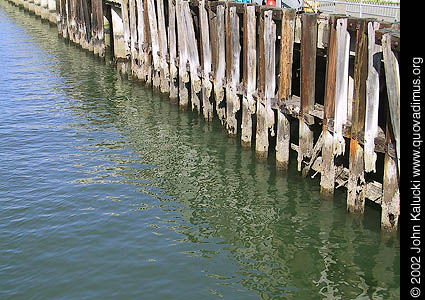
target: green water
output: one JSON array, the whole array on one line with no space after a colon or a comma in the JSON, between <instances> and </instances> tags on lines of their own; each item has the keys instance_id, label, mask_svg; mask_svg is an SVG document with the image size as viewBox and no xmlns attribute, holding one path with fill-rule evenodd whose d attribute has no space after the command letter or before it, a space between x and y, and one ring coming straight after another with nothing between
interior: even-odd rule
<instances>
[{"instance_id":1,"label":"green water","mask_svg":"<svg viewBox=\"0 0 425 300\"><path fill-rule=\"evenodd\" d=\"M265 162L256 160L254 151L241 149L239 139L228 139L217 119L209 125L196 113L182 112L167 99L138 84L122 79L113 66L104 64L83 51L58 39L56 29L4 1L0 3L0 299L343 299L400 299L400 238L381 235L379 224L380 214L378 207L368 206L363 220L346 214L345 191L337 190L334 201L320 200L319 179L303 178L296 170L296 162L292 160L288 174L276 173L273 158Z\"/></svg>"}]
</instances>

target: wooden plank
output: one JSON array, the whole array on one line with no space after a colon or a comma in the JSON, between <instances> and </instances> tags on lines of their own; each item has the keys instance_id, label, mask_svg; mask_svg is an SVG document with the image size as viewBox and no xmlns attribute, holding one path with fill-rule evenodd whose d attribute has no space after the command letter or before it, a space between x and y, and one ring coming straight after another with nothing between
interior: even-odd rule
<instances>
[{"instance_id":1,"label":"wooden plank","mask_svg":"<svg viewBox=\"0 0 425 300\"><path fill-rule=\"evenodd\" d=\"M157 20L157 16L155 8L154 0L147 0L148 15L149 25L150 30L151 48L151 52L153 63L153 71L152 84L154 88L159 89L160 87L160 69L159 42L158 27Z\"/></svg>"},{"instance_id":2,"label":"wooden plank","mask_svg":"<svg viewBox=\"0 0 425 300\"><path fill-rule=\"evenodd\" d=\"M176 6L174 0L168 0L168 41L169 53L170 75L170 82L169 95L171 100L178 99L178 80L177 57L177 47L176 24Z\"/></svg>"},{"instance_id":3,"label":"wooden plank","mask_svg":"<svg viewBox=\"0 0 425 300\"><path fill-rule=\"evenodd\" d=\"M398 169L396 160L390 156L387 151L385 154L384 166L383 189L383 193L381 205L381 229L387 231L397 231L398 221L400 214L400 194L398 182ZM390 114L387 114L386 141L387 145L393 144L393 132L392 123L390 119ZM388 47L384 38L383 46ZM417 185L420 181L411 182Z\"/></svg>"},{"instance_id":4,"label":"wooden plank","mask_svg":"<svg viewBox=\"0 0 425 300\"><path fill-rule=\"evenodd\" d=\"M271 107L272 98L275 98L276 88L275 64L276 32L276 25L273 20L273 12L269 10L264 12L264 19L260 18L260 50L259 61L260 79L259 92L260 96L257 102L257 120L256 143L256 153L258 158L264 158L268 156L268 152L269 142L268 138L269 128L271 131L271 135L274 136L274 112Z\"/></svg>"},{"instance_id":5,"label":"wooden plank","mask_svg":"<svg viewBox=\"0 0 425 300\"><path fill-rule=\"evenodd\" d=\"M135 0L136 10L136 18L137 44L137 57L134 71L137 79L145 82L146 78L144 72L144 56L145 38L144 33L145 35L144 25L145 27L144 18L144 6L142 0Z\"/></svg>"},{"instance_id":6,"label":"wooden plank","mask_svg":"<svg viewBox=\"0 0 425 300\"><path fill-rule=\"evenodd\" d=\"M359 134L364 130L366 95L366 88L368 57L367 23L364 21L359 24L356 41L356 47L354 71L354 91L351 136L350 143L349 166L350 173L347 186L347 209L349 212L362 214L364 212L365 196L364 189L366 185L364 175L364 151L358 141Z\"/></svg>"},{"instance_id":7,"label":"wooden plank","mask_svg":"<svg viewBox=\"0 0 425 300\"><path fill-rule=\"evenodd\" d=\"M181 110L186 110L188 105L188 89L186 85L189 81L189 74L186 67L188 60L187 42L186 33L186 29L184 11L182 0L176 0L176 14L177 26L178 38L179 64L179 106Z\"/></svg>"},{"instance_id":8,"label":"wooden plank","mask_svg":"<svg viewBox=\"0 0 425 300\"><path fill-rule=\"evenodd\" d=\"M284 10L281 24L280 60L279 71L279 82L278 95L279 107L289 100L292 96L292 76L293 54L295 27L295 10ZM276 158L276 165L279 170L287 170L289 163L290 137L290 123L289 116L280 109L278 109L277 126Z\"/></svg>"},{"instance_id":9,"label":"wooden plank","mask_svg":"<svg viewBox=\"0 0 425 300\"><path fill-rule=\"evenodd\" d=\"M160 75L160 89L162 93L169 93L170 87L170 81L169 66L167 61L168 51L167 34L165 22L164 4L164 0L156 0L157 8L158 35L159 53Z\"/></svg>"},{"instance_id":10,"label":"wooden plank","mask_svg":"<svg viewBox=\"0 0 425 300\"><path fill-rule=\"evenodd\" d=\"M300 77L301 83L301 103L299 123L299 141L298 164L298 171L301 171L303 159L310 157L313 146L313 132L311 127L305 122L304 117L314 109L315 95L315 83L316 61L317 33L317 14L304 13L301 18L302 23L301 34L301 73Z\"/></svg>"},{"instance_id":11,"label":"wooden plank","mask_svg":"<svg viewBox=\"0 0 425 300\"><path fill-rule=\"evenodd\" d=\"M263 13L258 16L257 22L259 25L259 41L258 50L259 50L258 57L258 83L257 90L256 127L256 143L255 147L256 151L256 157L260 159L264 159L268 157L268 130L266 126L267 122L266 118L267 118L265 106L264 101L265 103L265 47L264 43L265 29L265 23Z\"/></svg>"},{"instance_id":12,"label":"wooden plank","mask_svg":"<svg viewBox=\"0 0 425 300\"><path fill-rule=\"evenodd\" d=\"M366 106L365 125L364 148L364 154L365 172L376 172L376 160L377 156L375 152L375 139L378 135L378 125L379 103L379 79L382 55L382 51L380 46L376 45L375 40L375 33L380 25L378 22L368 22L368 76L366 84Z\"/></svg>"},{"instance_id":13,"label":"wooden plank","mask_svg":"<svg viewBox=\"0 0 425 300\"><path fill-rule=\"evenodd\" d=\"M210 79L210 74L212 70L212 54L209 33L209 23L207 11L205 5L205 0L201 0L199 4L199 11L200 19L199 17L200 35L202 51L202 71L203 69L202 78L202 99L203 113L204 119L208 121L212 121L213 115L213 105L211 97L212 87L212 83Z\"/></svg>"},{"instance_id":14,"label":"wooden plank","mask_svg":"<svg viewBox=\"0 0 425 300\"><path fill-rule=\"evenodd\" d=\"M334 134L333 151L335 156L343 155L345 152L345 142L343 134L343 124L347 121L348 83L349 52L350 44L350 35L347 30L347 18L340 18L337 20L336 35L336 74L337 74L335 86L335 100L334 123Z\"/></svg>"},{"instance_id":15,"label":"wooden plank","mask_svg":"<svg viewBox=\"0 0 425 300\"><path fill-rule=\"evenodd\" d=\"M92 27L93 49L94 53L103 59L105 56L105 48L104 25L104 18L103 5L102 0L92 0L93 25Z\"/></svg>"},{"instance_id":16,"label":"wooden plank","mask_svg":"<svg viewBox=\"0 0 425 300\"><path fill-rule=\"evenodd\" d=\"M240 53L241 51L239 29L240 31L239 21L239 17L236 11L236 7L227 7L226 12L226 74L227 78L226 99L226 127L228 136L236 136L237 132L237 123L236 114L240 108L240 101L238 93L238 89L240 82Z\"/></svg>"},{"instance_id":17,"label":"wooden plank","mask_svg":"<svg viewBox=\"0 0 425 300\"><path fill-rule=\"evenodd\" d=\"M198 74L198 70L200 69L200 66L197 40L195 35L194 24L190 8L188 2L183 2L184 13L186 28L187 47L188 51L188 56L190 71L191 97L192 112L195 109L199 114L201 110L200 100L198 94L201 90L201 79Z\"/></svg>"},{"instance_id":18,"label":"wooden plank","mask_svg":"<svg viewBox=\"0 0 425 300\"><path fill-rule=\"evenodd\" d=\"M130 32L129 13L129 8L128 1L130 0L122 0L121 3L121 8L124 36L125 50L125 54L127 58L129 58L131 54L130 43Z\"/></svg>"},{"instance_id":19,"label":"wooden plank","mask_svg":"<svg viewBox=\"0 0 425 300\"><path fill-rule=\"evenodd\" d=\"M242 146L251 147L252 131L252 119L251 115L255 113L256 107L256 103L253 96L255 92L256 86L256 26L255 6L245 6L243 18L244 25L243 40L243 85L246 91L243 96L242 107L242 115L241 136Z\"/></svg>"},{"instance_id":20,"label":"wooden plank","mask_svg":"<svg viewBox=\"0 0 425 300\"><path fill-rule=\"evenodd\" d=\"M129 0L129 9L130 41L130 59L131 71L134 76L137 76L137 66L138 52L136 49L136 47L138 43L137 24L136 13L137 13L136 8L136 0Z\"/></svg>"},{"instance_id":21,"label":"wooden plank","mask_svg":"<svg viewBox=\"0 0 425 300\"><path fill-rule=\"evenodd\" d=\"M400 78L399 65L396 57L394 53L391 48L391 41L392 37L389 33L383 35L382 41L383 55L385 71L387 90L390 113L392 129L394 133L395 146L397 155L397 160L398 170L400 174Z\"/></svg>"},{"instance_id":22,"label":"wooden plank","mask_svg":"<svg viewBox=\"0 0 425 300\"><path fill-rule=\"evenodd\" d=\"M337 77L336 69L337 53L337 47L336 43L337 38L336 23L337 18L335 16L331 16L329 20L329 29L330 27L327 58L325 86L324 107L324 116L322 130L323 137L322 158L321 180L320 184L321 188L320 190L322 195L327 196L331 196L334 194L335 182L335 170L333 146L334 135L330 132L328 124L334 118L335 104L335 89Z\"/></svg>"},{"instance_id":23,"label":"wooden plank","mask_svg":"<svg viewBox=\"0 0 425 300\"><path fill-rule=\"evenodd\" d=\"M226 59L226 49L225 45L226 41L225 34L225 5L218 5L216 12L216 41L215 45L216 49L216 60L214 76L214 92L216 107L217 114L222 125L225 126L226 122L226 107L222 104L224 103L225 89L224 83L225 81Z\"/></svg>"},{"instance_id":24,"label":"wooden plank","mask_svg":"<svg viewBox=\"0 0 425 300\"><path fill-rule=\"evenodd\" d=\"M152 44L150 30L148 2L147 0L143 0L143 13L144 35L144 41L143 50L144 54L143 65L143 72L145 80L145 84L149 87L152 83L152 52L151 54Z\"/></svg>"}]
</instances>

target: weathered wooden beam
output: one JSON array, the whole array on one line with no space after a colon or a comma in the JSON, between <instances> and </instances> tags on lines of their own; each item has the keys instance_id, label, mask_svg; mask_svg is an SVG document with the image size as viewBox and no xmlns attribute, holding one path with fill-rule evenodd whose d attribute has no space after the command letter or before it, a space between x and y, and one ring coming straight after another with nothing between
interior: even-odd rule
<instances>
[{"instance_id":1,"label":"weathered wooden beam","mask_svg":"<svg viewBox=\"0 0 425 300\"><path fill-rule=\"evenodd\" d=\"M365 172L376 172L376 160L377 156L375 152L375 139L378 135L378 125L379 103L379 77L381 65L382 54L381 47L375 44L375 32L379 27L379 22L368 22L368 75L366 85L366 101L365 124L364 149L364 156Z\"/></svg>"},{"instance_id":2,"label":"weathered wooden beam","mask_svg":"<svg viewBox=\"0 0 425 300\"><path fill-rule=\"evenodd\" d=\"M241 136L242 146L251 147L252 131L252 114L255 114L256 104L253 95L255 93L256 85L256 25L255 7L251 5L249 6L245 6L243 18L244 27L243 38L243 85L246 92L243 96L242 105L242 113Z\"/></svg>"},{"instance_id":3,"label":"weathered wooden beam","mask_svg":"<svg viewBox=\"0 0 425 300\"><path fill-rule=\"evenodd\" d=\"M174 100L178 98L178 80L177 57L177 47L176 24L176 6L174 0L168 0L168 42L169 54L170 76L170 84L169 93L170 99Z\"/></svg>"},{"instance_id":4,"label":"weathered wooden beam","mask_svg":"<svg viewBox=\"0 0 425 300\"><path fill-rule=\"evenodd\" d=\"M215 98L217 115L223 126L227 125L226 124L226 106L222 104L224 104L225 91L225 87L224 82L225 82L226 60L226 49L225 22L225 5L218 5L217 7L215 20L214 22L216 25L215 35L215 39L212 39L214 45L216 50L215 51L216 55L214 71L214 94Z\"/></svg>"},{"instance_id":5,"label":"weathered wooden beam","mask_svg":"<svg viewBox=\"0 0 425 300\"><path fill-rule=\"evenodd\" d=\"M166 28L165 19L164 4L164 0L156 0L157 8L158 35L159 51L160 76L160 89L162 93L169 93L170 87L170 82L169 66L167 61L168 51L167 33Z\"/></svg>"},{"instance_id":6,"label":"weathered wooden beam","mask_svg":"<svg viewBox=\"0 0 425 300\"><path fill-rule=\"evenodd\" d=\"M333 15L329 20L329 39L327 53L327 58L324 103L324 115L322 129L323 138L322 155L322 161L320 189L322 195L327 196L331 196L334 194L335 182L335 170L333 144L334 137L329 128L329 122L334 119L335 105L335 88L337 75L336 71L337 51L337 37L336 24L337 18Z\"/></svg>"},{"instance_id":7,"label":"weathered wooden beam","mask_svg":"<svg viewBox=\"0 0 425 300\"><path fill-rule=\"evenodd\" d=\"M226 128L228 136L236 136L237 132L237 123L236 114L240 107L240 100L237 92L240 82L240 54L241 50L239 33L240 29L239 22L239 17L234 6L228 6L226 9L226 75L227 79L226 96Z\"/></svg>"},{"instance_id":8,"label":"weathered wooden beam","mask_svg":"<svg viewBox=\"0 0 425 300\"><path fill-rule=\"evenodd\" d=\"M277 121L277 131L276 154L276 165L278 169L285 170L288 168L289 162L290 138L290 126L289 115L281 111L280 106L285 104L289 100L292 95L292 75L293 55L295 20L295 10L284 10L281 23L280 59L279 66L279 76L278 99L279 105Z\"/></svg>"},{"instance_id":9,"label":"weathered wooden beam","mask_svg":"<svg viewBox=\"0 0 425 300\"><path fill-rule=\"evenodd\" d=\"M130 42L130 59L131 71L133 75L137 77L137 66L138 52L136 48L138 44L137 24L137 20L136 13L137 15L136 6L136 0L129 0L129 8Z\"/></svg>"},{"instance_id":10,"label":"weathered wooden beam","mask_svg":"<svg viewBox=\"0 0 425 300\"><path fill-rule=\"evenodd\" d=\"M382 39L383 58L384 62L385 73L387 89L389 107L390 111L390 117L393 133L394 131L394 136L397 159L398 170L400 174L400 79L399 66L397 58L393 52L391 48L391 44L392 34L385 34Z\"/></svg>"},{"instance_id":11,"label":"weathered wooden beam","mask_svg":"<svg viewBox=\"0 0 425 300\"><path fill-rule=\"evenodd\" d=\"M210 79L210 74L212 70L212 53L210 40L209 27L209 23L208 16L206 8L205 0L201 0L199 4L199 11L200 19L199 17L200 34L202 54L202 106L204 119L208 121L212 121L213 117L213 106L211 94L212 90L212 83Z\"/></svg>"},{"instance_id":12,"label":"weathered wooden beam","mask_svg":"<svg viewBox=\"0 0 425 300\"><path fill-rule=\"evenodd\" d=\"M104 25L104 18L103 5L102 0L92 0L92 11L93 17L92 15L93 21L92 31L93 47L93 53L104 59L105 56L105 48Z\"/></svg>"},{"instance_id":13,"label":"weathered wooden beam","mask_svg":"<svg viewBox=\"0 0 425 300\"><path fill-rule=\"evenodd\" d=\"M385 154L384 166L383 189L383 195L381 205L381 229L387 231L397 231L398 221L400 213L400 195L398 177L398 169L396 160L392 157L391 157L387 151ZM392 123L390 119L390 115L388 112L387 116L386 139L386 143L389 145L394 142L393 136ZM414 182L415 185L419 182Z\"/></svg>"},{"instance_id":14,"label":"weathered wooden beam","mask_svg":"<svg viewBox=\"0 0 425 300\"><path fill-rule=\"evenodd\" d=\"M256 148L256 157L262 159L267 158L269 146L269 127L271 130L273 136L274 134L273 128L274 124L274 113L271 107L271 98L274 98L275 88L276 90L275 75L275 54L276 32L276 25L272 19L272 12L266 11L263 14L259 16L259 38L260 42L258 60L259 65L258 68L259 73L257 107Z\"/></svg>"},{"instance_id":15,"label":"weathered wooden beam","mask_svg":"<svg viewBox=\"0 0 425 300\"><path fill-rule=\"evenodd\" d=\"M301 82L301 105L299 121L299 142L298 163L298 171L301 171L304 158L310 158L313 145L313 132L311 127L304 121L304 116L309 113L314 109L315 93L316 54L317 44L317 14L304 13L301 19L302 23L301 44L301 74L300 78Z\"/></svg>"},{"instance_id":16,"label":"weathered wooden beam","mask_svg":"<svg viewBox=\"0 0 425 300\"><path fill-rule=\"evenodd\" d=\"M343 155L345 152L345 142L343 134L343 126L347 120L348 90L348 81L349 77L348 73L349 61L350 35L347 30L347 18L337 18L336 33L336 74L337 74L335 86L335 100L334 123L334 134L333 151L335 156Z\"/></svg>"},{"instance_id":17,"label":"weathered wooden beam","mask_svg":"<svg viewBox=\"0 0 425 300\"><path fill-rule=\"evenodd\" d=\"M155 89L160 89L160 71L161 70L160 61L159 50L160 52L159 37L157 19L157 14L155 8L154 0L147 0L148 15L150 31L151 47L151 52L153 63L153 71L152 84Z\"/></svg>"},{"instance_id":18,"label":"weathered wooden beam","mask_svg":"<svg viewBox=\"0 0 425 300\"><path fill-rule=\"evenodd\" d=\"M188 62L188 53L187 46L186 29L184 9L183 5L182 0L176 0L176 15L177 25L178 39L179 73L179 106L181 110L186 110L188 105L188 89L186 85L189 81L189 74L187 70L186 66Z\"/></svg>"},{"instance_id":19,"label":"weathered wooden beam","mask_svg":"<svg viewBox=\"0 0 425 300\"><path fill-rule=\"evenodd\" d=\"M201 79L199 76L198 72L200 68L200 62L199 58L198 45L195 33L194 27L194 23L191 12L188 2L183 2L182 5L184 9L184 13L186 28L187 48L190 71L191 97L191 102L192 110L196 110L199 114L201 111L201 104L198 93L199 94L201 90Z\"/></svg>"},{"instance_id":20,"label":"weathered wooden beam","mask_svg":"<svg viewBox=\"0 0 425 300\"><path fill-rule=\"evenodd\" d=\"M145 82L146 85L149 86L152 84L152 72L153 74L152 65L152 43L150 29L148 2L147 0L143 0L143 19L144 31L143 54L144 58L143 59L143 69L142 73L144 74Z\"/></svg>"},{"instance_id":21,"label":"weathered wooden beam","mask_svg":"<svg viewBox=\"0 0 425 300\"><path fill-rule=\"evenodd\" d=\"M122 0L121 9L122 18L123 26L124 39L125 47L125 52L126 58L129 58L131 54L130 43L130 32L129 13L129 8L128 1L130 0Z\"/></svg>"},{"instance_id":22,"label":"weathered wooden beam","mask_svg":"<svg viewBox=\"0 0 425 300\"><path fill-rule=\"evenodd\" d=\"M364 152L363 147L359 144L358 139L359 134L364 130L365 118L366 94L366 86L368 63L368 49L367 24L365 20L359 24L356 40L356 52L354 70L354 91L353 106L352 121L350 145L349 164L350 173L347 186L347 209L349 212L362 214L364 210L365 199L364 188L366 184L364 176Z\"/></svg>"}]
</instances>

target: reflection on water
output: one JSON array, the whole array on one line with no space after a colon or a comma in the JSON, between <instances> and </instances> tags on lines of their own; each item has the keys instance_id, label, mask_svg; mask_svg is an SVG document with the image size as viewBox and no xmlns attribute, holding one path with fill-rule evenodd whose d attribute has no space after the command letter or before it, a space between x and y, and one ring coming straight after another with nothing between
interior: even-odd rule
<instances>
[{"instance_id":1,"label":"reflection on water","mask_svg":"<svg viewBox=\"0 0 425 300\"><path fill-rule=\"evenodd\" d=\"M0 241L0 297L7 299L45 299L52 298L87 299L399 299L400 249L399 238L382 236L379 227L379 210L369 206L364 220L355 218L345 212L345 193L338 191L333 202L320 200L318 179L301 178L292 163L287 174L276 173L273 161L259 162L252 151L242 149L238 140L227 138L218 121L208 125L196 114L181 112L164 97L121 78L112 66L103 64L81 50L57 38L57 30L0 0L0 54L2 58L0 89L2 111L0 129L0 199Z\"/></svg>"}]
</instances>

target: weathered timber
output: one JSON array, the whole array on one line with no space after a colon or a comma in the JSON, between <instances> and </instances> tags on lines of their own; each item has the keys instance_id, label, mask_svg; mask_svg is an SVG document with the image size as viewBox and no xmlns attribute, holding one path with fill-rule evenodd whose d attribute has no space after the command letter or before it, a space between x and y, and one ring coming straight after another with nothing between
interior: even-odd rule
<instances>
[{"instance_id":1,"label":"weathered timber","mask_svg":"<svg viewBox=\"0 0 425 300\"><path fill-rule=\"evenodd\" d=\"M199 98L199 94L201 91L201 79L198 72L200 68L199 54L198 50L198 46L194 27L194 23L190 8L188 2L183 2L184 13L186 28L186 32L188 55L189 64L190 72L191 96L191 101L192 111L195 110L200 114L201 110L201 103Z\"/></svg>"},{"instance_id":2,"label":"weathered timber","mask_svg":"<svg viewBox=\"0 0 425 300\"><path fill-rule=\"evenodd\" d=\"M199 12L200 16L199 20L202 57L202 101L203 115L205 120L211 121L213 117L213 106L211 94L212 90L212 83L210 79L210 74L212 70L212 54L209 33L209 23L207 11L205 5L206 0L201 0L199 4Z\"/></svg>"},{"instance_id":3,"label":"weathered timber","mask_svg":"<svg viewBox=\"0 0 425 300\"><path fill-rule=\"evenodd\" d=\"M178 86L177 49L176 23L176 6L174 0L168 0L168 39L169 57L170 79L169 95L170 99L174 100L178 98Z\"/></svg>"},{"instance_id":4,"label":"weathered timber","mask_svg":"<svg viewBox=\"0 0 425 300\"><path fill-rule=\"evenodd\" d=\"M148 5L148 0L143 0L143 19L144 31L143 54L143 61L142 70L143 76L145 80L146 85L149 86L152 84L152 51L151 53L152 47L152 42L150 32L149 14Z\"/></svg>"},{"instance_id":5,"label":"weathered timber","mask_svg":"<svg viewBox=\"0 0 425 300\"><path fill-rule=\"evenodd\" d=\"M169 70L169 66L167 61L168 51L167 34L165 21L164 4L164 0L156 0L157 8L158 33L159 53L160 77L160 89L162 93L168 94L170 89L169 76L170 78Z\"/></svg>"},{"instance_id":6,"label":"weathered timber","mask_svg":"<svg viewBox=\"0 0 425 300\"><path fill-rule=\"evenodd\" d=\"M252 114L255 114L256 104L253 95L255 93L256 85L256 27L255 6L245 6L244 13L243 25L244 30L243 35L243 86L245 90L242 102L242 113L241 136L242 146L251 147L252 131Z\"/></svg>"},{"instance_id":7,"label":"weathered timber","mask_svg":"<svg viewBox=\"0 0 425 300\"><path fill-rule=\"evenodd\" d=\"M226 11L226 75L227 79L226 96L226 127L228 136L236 136L237 132L237 123L236 114L240 107L240 100L237 92L240 82L240 54L241 50L239 32L240 28L239 23L239 17L236 11L236 8L232 6L227 6Z\"/></svg>"},{"instance_id":8,"label":"weathered timber","mask_svg":"<svg viewBox=\"0 0 425 300\"><path fill-rule=\"evenodd\" d=\"M337 52L336 41L337 37L336 24L337 17L331 16L329 20L329 26L330 30L327 54L326 77L325 82L324 109L324 115L322 129L323 138L322 153L322 160L320 188L321 194L325 196L330 196L334 194L335 182L335 170L333 146L334 135L329 131L329 122L334 119L335 105L335 94L336 76L337 78L336 69Z\"/></svg>"},{"instance_id":9,"label":"weathered timber","mask_svg":"<svg viewBox=\"0 0 425 300\"><path fill-rule=\"evenodd\" d=\"M258 75L257 98L257 105L256 116L257 120L256 129L256 146L255 144L256 154L257 158L262 159L267 158L268 154L268 137L267 118L265 106L265 70L266 66L265 57L265 47L264 43L265 29L265 24L264 17L263 13L258 16L259 30L259 40L258 67Z\"/></svg>"},{"instance_id":10,"label":"weathered timber","mask_svg":"<svg viewBox=\"0 0 425 300\"><path fill-rule=\"evenodd\" d=\"M276 154L276 165L278 169L285 170L288 168L289 162L290 138L290 124L289 115L283 112L279 107L289 100L292 95L292 74L293 56L294 38L295 16L295 10L284 10L281 23L280 59L279 71L278 98L279 108L277 114L277 131Z\"/></svg>"},{"instance_id":11,"label":"weathered timber","mask_svg":"<svg viewBox=\"0 0 425 300\"><path fill-rule=\"evenodd\" d=\"M310 158L313 145L313 130L307 123L304 118L314 109L315 95L315 84L317 37L317 15L307 13L302 15L301 54L301 74L300 78L301 82L301 105L299 121L299 141L298 164L298 171L301 171L302 167L302 163L305 158Z\"/></svg>"},{"instance_id":12,"label":"weathered timber","mask_svg":"<svg viewBox=\"0 0 425 300\"><path fill-rule=\"evenodd\" d=\"M349 49L350 47L350 35L347 30L347 18L340 18L337 20L336 35L336 74L337 74L335 86L335 99L334 122L334 133L333 152L336 156L345 154L345 142L343 134L343 126L347 119L348 86Z\"/></svg>"},{"instance_id":13,"label":"weathered timber","mask_svg":"<svg viewBox=\"0 0 425 300\"><path fill-rule=\"evenodd\" d=\"M216 27L215 33L216 33L215 37L212 41L216 49L215 52L216 54L214 72L214 92L216 107L217 115L223 126L225 126L226 122L226 108L223 104L225 95L225 84L224 86L225 78L226 63L225 30L225 7L226 6L222 5L217 6L215 21Z\"/></svg>"},{"instance_id":14,"label":"weathered timber","mask_svg":"<svg viewBox=\"0 0 425 300\"><path fill-rule=\"evenodd\" d=\"M366 106L365 125L364 148L364 156L365 172L376 172L376 162L377 156L375 152L375 139L378 135L379 96L379 77L381 65L382 54L381 47L375 43L375 32L379 27L379 22L368 22L368 75L366 85Z\"/></svg>"},{"instance_id":15,"label":"weathered timber","mask_svg":"<svg viewBox=\"0 0 425 300\"><path fill-rule=\"evenodd\" d=\"M364 130L366 98L366 86L368 62L368 49L367 26L367 22L365 21L359 24L356 40L356 51L354 71L354 92L351 134L349 160L349 167L350 173L347 188L347 210L350 212L363 214L364 210L365 198L364 189L365 185L364 168L364 152L363 147L359 144L358 139L359 134Z\"/></svg>"},{"instance_id":16,"label":"weathered timber","mask_svg":"<svg viewBox=\"0 0 425 300\"><path fill-rule=\"evenodd\" d=\"M385 156L384 166L383 189L383 194L381 206L381 229L388 231L396 231L397 229L400 212L400 195L398 179L398 170L396 160L392 157L386 151ZM392 123L390 119L390 114L387 114L386 141L388 145L392 144L394 141L393 136ZM415 184L418 182L414 182Z\"/></svg>"},{"instance_id":17,"label":"weathered timber","mask_svg":"<svg viewBox=\"0 0 425 300\"><path fill-rule=\"evenodd\" d=\"M391 42L392 36L389 32L383 36L382 40L383 56L387 89L389 107L390 111L390 118L392 127L394 134L394 138L397 158L398 171L400 175L400 79L399 66L397 58L391 48Z\"/></svg>"},{"instance_id":18,"label":"weathered timber","mask_svg":"<svg viewBox=\"0 0 425 300\"><path fill-rule=\"evenodd\" d=\"M136 8L136 0L129 0L129 11L130 33L130 62L132 75L137 77L137 66L138 52L136 48L138 41L137 29Z\"/></svg>"},{"instance_id":19,"label":"weathered timber","mask_svg":"<svg viewBox=\"0 0 425 300\"><path fill-rule=\"evenodd\" d=\"M186 29L184 11L183 4L181 0L176 0L176 15L178 36L179 66L179 107L183 110L187 109L188 103L188 89L186 85L189 81L189 74L186 67L188 60L187 40L186 35Z\"/></svg>"},{"instance_id":20,"label":"weathered timber","mask_svg":"<svg viewBox=\"0 0 425 300\"><path fill-rule=\"evenodd\" d=\"M153 71L152 84L154 88L159 89L160 87L160 74L161 66L160 68L159 43L158 27L157 20L157 16L155 8L154 0L147 0L148 15L151 43L151 52L153 63Z\"/></svg>"},{"instance_id":21,"label":"weathered timber","mask_svg":"<svg viewBox=\"0 0 425 300\"><path fill-rule=\"evenodd\" d=\"M93 23L92 28L93 50L94 54L98 55L99 57L104 58L105 56L105 47L104 24L104 18L103 5L102 0L92 0L92 13Z\"/></svg>"}]
</instances>

